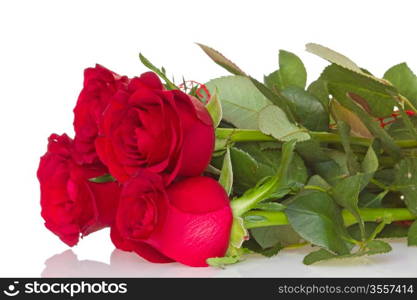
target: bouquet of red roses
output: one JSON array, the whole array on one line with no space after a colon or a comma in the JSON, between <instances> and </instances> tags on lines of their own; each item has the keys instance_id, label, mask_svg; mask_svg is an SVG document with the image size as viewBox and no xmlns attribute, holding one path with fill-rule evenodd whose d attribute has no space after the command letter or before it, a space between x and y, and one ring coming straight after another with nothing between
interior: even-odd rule
<instances>
[{"instance_id":1,"label":"bouquet of red roses","mask_svg":"<svg viewBox=\"0 0 417 300\"><path fill-rule=\"evenodd\" d=\"M180 85L169 79L164 68L157 68L141 54L139 60L152 71L133 78L119 75L99 65L84 70L84 85L74 109L74 140L65 134L49 136L48 150L41 159L37 175L40 183L42 215L46 227L71 247L76 245L81 237L109 226L111 239L118 249L134 252L152 262L164 263L175 261L192 266L222 266L240 261L244 254L256 252L268 257L278 254L281 249L310 244L319 248L305 257L304 263L309 264L325 260L389 252L391 247L383 238L408 237L408 245L417 245L417 193L417 116L417 78L405 63L394 66L385 73L383 79L378 78L343 55L317 44L307 44L307 50L332 62L307 88L307 72L302 62L294 53L279 51L279 69L259 81L247 74L220 53L204 45L199 45L207 55L234 75L214 79L205 84L184 80Z\"/></svg>"}]
</instances>

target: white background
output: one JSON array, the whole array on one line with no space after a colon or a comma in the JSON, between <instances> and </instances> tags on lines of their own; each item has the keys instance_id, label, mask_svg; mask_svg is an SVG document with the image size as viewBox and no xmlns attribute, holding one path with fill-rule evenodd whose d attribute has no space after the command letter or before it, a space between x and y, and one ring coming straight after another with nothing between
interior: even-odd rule
<instances>
[{"instance_id":1,"label":"white background","mask_svg":"<svg viewBox=\"0 0 417 300\"><path fill-rule=\"evenodd\" d=\"M82 85L83 69L98 63L129 76L137 75L146 70L138 61L138 51L142 52L158 66L164 65L170 74L203 82L226 73L207 58L192 42L200 42L219 49L247 72L259 78L277 68L277 49L284 49L294 52L302 58L309 72L309 82L318 76L326 62L304 51L304 43L317 42L346 54L360 65L381 76L386 68L406 60L412 69L417 70L416 11L412 1L243 1L218 0L202 1L139 1L8 1L0 2L0 240L0 276L135 276L417 276L417 248L406 248L403 242L394 242L394 252L388 255L306 267L300 262L308 249L285 251L273 259L249 257L247 261L223 270L208 268L199 269L182 266L178 264L156 265L148 263L133 255L114 250L106 230L89 236L71 251L44 227L40 214L38 182L35 175L39 159L46 149L46 140L51 132L72 134L72 110Z\"/></svg>"}]
</instances>

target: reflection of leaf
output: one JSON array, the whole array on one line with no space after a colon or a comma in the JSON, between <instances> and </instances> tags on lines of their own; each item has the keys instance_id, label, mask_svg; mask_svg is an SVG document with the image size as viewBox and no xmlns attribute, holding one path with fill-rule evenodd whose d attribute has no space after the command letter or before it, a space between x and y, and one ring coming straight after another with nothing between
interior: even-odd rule
<instances>
[{"instance_id":1,"label":"reflection of leaf","mask_svg":"<svg viewBox=\"0 0 417 300\"><path fill-rule=\"evenodd\" d=\"M285 113L278 107L273 105L270 105L265 107L260 111L259 116L259 128L262 132L266 134L271 135L275 138L280 141L287 141L295 139L295 140L300 141L308 140L310 136L305 129L298 127L289 121Z\"/></svg>"},{"instance_id":2,"label":"reflection of leaf","mask_svg":"<svg viewBox=\"0 0 417 300\"><path fill-rule=\"evenodd\" d=\"M219 52L216 50L212 48L202 44L197 43L197 44L213 61L233 74L238 75L245 75L245 74L237 65L232 62Z\"/></svg>"},{"instance_id":3,"label":"reflection of leaf","mask_svg":"<svg viewBox=\"0 0 417 300\"><path fill-rule=\"evenodd\" d=\"M253 84L248 78L241 76L228 76L214 79L209 81L206 85L212 94L216 91L222 106L223 115L223 119L239 128L246 129L258 129L258 116L260 111L265 107L271 103Z\"/></svg>"},{"instance_id":4,"label":"reflection of leaf","mask_svg":"<svg viewBox=\"0 0 417 300\"><path fill-rule=\"evenodd\" d=\"M299 87L303 89L305 88L307 77L307 73L303 63L299 57L292 53L280 49L279 54L279 70L276 71L266 76L264 80L266 85L273 90L282 90L289 87Z\"/></svg>"},{"instance_id":5,"label":"reflection of leaf","mask_svg":"<svg viewBox=\"0 0 417 300\"><path fill-rule=\"evenodd\" d=\"M322 247L339 254L348 254L350 251L350 247L344 239L347 235L343 225L343 221L339 210L331 197L326 193L314 190L309 190L300 193L293 198L285 211L289 222L293 229L304 239L311 243Z\"/></svg>"},{"instance_id":6,"label":"reflection of leaf","mask_svg":"<svg viewBox=\"0 0 417 300\"><path fill-rule=\"evenodd\" d=\"M321 249L317 251L312 252L305 257L303 261L304 264L309 265L322 261L326 261L332 259L341 259L345 258L358 257L366 255L373 255L386 253L392 250L391 246L387 243L380 240L372 240L366 244L366 248L357 252L352 254L338 255L332 253L324 249Z\"/></svg>"}]
</instances>

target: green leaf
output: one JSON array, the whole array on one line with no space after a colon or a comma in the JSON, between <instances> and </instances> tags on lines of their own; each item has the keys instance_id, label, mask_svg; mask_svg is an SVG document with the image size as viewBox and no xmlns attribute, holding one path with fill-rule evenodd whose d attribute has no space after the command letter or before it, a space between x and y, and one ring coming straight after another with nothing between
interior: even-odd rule
<instances>
[{"instance_id":1,"label":"green leaf","mask_svg":"<svg viewBox=\"0 0 417 300\"><path fill-rule=\"evenodd\" d=\"M318 79L310 84L307 89L307 93L308 92L315 97L320 101L327 112L329 111L329 101L330 103L329 93L326 80Z\"/></svg>"},{"instance_id":2,"label":"green leaf","mask_svg":"<svg viewBox=\"0 0 417 300\"><path fill-rule=\"evenodd\" d=\"M417 133L416 128L411 119L401 106L399 106L399 112L401 116L406 129L407 129L412 139L417 140Z\"/></svg>"},{"instance_id":3,"label":"green leaf","mask_svg":"<svg viewBox=\"0 0 417 300\"><path fill-rule=\"evenodd\" d=\"M219 178L219 182L223 187L228 195L230 195L232 191L233 185L233 170L231 162L230 150L231 149L227 148L224 158L220 176Z\"/></svg>"},{"instance_id":4,"label":"green leaf","mask_svg":"<svg viewBox=\"0 0 417 300\"><path fill-rule=\"evenodd\" d=\"M368 242L365 249L352 254L337 255L330 252L324 249L320 249L309 254L304 258L303 263L309 265L322 261L326 261L332 259L339 259L357 257L367 255L373 255L386 253L392 250L391 246L387 243L380 240L373 240Z\"/></svg>"},{"instance_id":5,"label":"green leaf","mask_svg":"<svg viewBox=\"0 0 417 300\"><path fill-rule=\"evenodd\" d=\"M397 188L404 196L404 200L408 208L413 214L417 215L417 158L404 158L396 165L395 170L395 184Z\"/></svg>"},{"instance_id":6,"label":"green leaf","mask_svg":"<svg viewBox=\"0 0 417 300\"><path fill-rule=\"evenodd\" d=\"M330 189L331 187L320 175L314 174L316 175L311 176L307 184L308 185L313 186L317 186L326 190Z\"/></svg>"},{"instance_id":7,"label":"green leaf","mask_svg":"<svg viewBox=\"0 0 417 300\"><path fill-rule=\"evenodd\" d=\"M307 141L303 142L297 144L297 152L306 162L314 172L314 173L319 175L330 184L334 184L336 182L341 178L348 176L348 171L346 165L346 158L344 153L334 150L330 150L321 146L319 142L312 139Z\"/></svg>"},{"instance_id":8,"label":"green leaf","mask_svg":"<svg viewBox=\"0 0 417 300\"><path fill-rule=\"evenodd\" d=\"M243 247L253 252L258 253L266 257L271 257L277 255L282 248L283 250L283 246L279 243L267 248L262 248L254 239L250 239L250 240L244 242Z\"/></svg>"},{"instance_id":9,"label":"green leaf","mask_svg":"<svg viewBox=\"0 0 417 300\"><path fill-rule=\"evenodd\" d=\"M326 193L314 190L307 190L300 193L293 198L285 211L291 226L300 236L311 243L327 249L338 254L348 254L350 251L350 246L344 238L348 237L343 225L343 220L340 211L330 196Z\"/></svg>"},{"instance_id":10,"label":"green leaf","mask_svg":"<svg viewBox=\"0 0 417 300\"><path fill-rule=\"evenodd\" d=\"M367 173L373 173L377 171L379 166L378 159L378 158L372 146L371 145L368 149L366 154L361 164L361 168L362 172Z\"/></svg>"},{"instance_id":11,"label":"green leaf","mask_svg":"<svg viewBox=\"0 0 417 300\"><path fill-rule=\"evenodd\" d=\"M279 244L285 247L286 246L302 242L302 239L299 234L294 231L289 225L283 225L279 226L274 226L254 228L250 230L251 237L259 244L262 249L266 249L274 246L275 245Z\"/></svg>"},{"instance_id":12,"label":"green leaf","mask_svg":"<svg viewBox=\"0 0 417 300\"><path fill-rule=\"evenodd\" d=\"M332 115L334 119L346 122L350 127L350 134L353 136L362 137L372 139L373 136L365 125L357 115L350 110L341 105L337 100L333 99L330 103L330 110Z\"/></svg>"},{"instance_id":13,"label":"green leaf","mask_svg":"<svg viewBox=\"0 0 417 300\"><path fill-rule=\"evenodd\" d=\"M104 175L92 178L89 179L90 182L99 183L103 183L112 182L116 181L114 177L112 175L108 174L104 174Z\"/></svg>"},{"instance_id":14,"label":"green leaf","mask_svg":"<svg viewBox=\"0 0 417 300\"><path fill-rule=\"evenodd\" d=\"M281 145L276 142L265 142L263 143L243 143L236 145L238 148L231 147L231 152L232 162L234 173L234 190L241 193L255 186L263 178L272 176L276 173L281 161ZM291 171L288 175L287 185L289 186L293 184L304 184L307 179L307 169L302 159L295 153L290 166ZM286 193L290 192L289 188Z\"/></svg>"},{"instance_id":15,"label":"green leaf","mask_svg":"<svg viewBox=\"0 0 417 300\"><path fill-rule=\"evenodd\" d=\"M288 141L294 139L298 141L304 141L309 139L310 137L306 129L298 127L289 121L286 115L279 107L272 105L268 105L261 110L259 114L259 118L258 123L259 129L265 134L271 135L275 138L280 141Z\"/></svg>"},{"instance_id":16,"label":"green leaf","mask_svg":"<svg viewBox=\"0 0 417 300\"><path fill-rule=\"evenodd\" d=\"M410 227L408 233L408 246L417 246L417 221L414 221L412 225Z\"/></svg>"},{"instance_id":17,"label":"green leaf","mask_svg":"<svg viewBox=\"0 0 417 300\"><path fill-rule=\"evenodd\" d=\"M234 172L235 190L241 193L252 187L256 185L257 182L266 177L272 175L273 169L267 166L263 165L259 165L257 161L248 153L238 148L232 147L230 151L232 164Z\"/></svg>"},{"instance_id":18,"label":"green leaf","mask_svg":"<svg viewBox=\"0 0 417 300\"><path fill-rule=\"evenodd\" d=\"M392 67L388 70L386 72L383 77L385 79L392 83L398 90L400 94L404 96L417 108L417 77L408 66L405 62Z\"/></svg>"},{"instance_id":19,"label":"green leaf","mask_svg":"<svg viewBox=\"0 0 417 300\"><path fill-rule=\"evenodd\" d=\"M303 262L305 265L309 265L322 261L324 261L336 258L341 256L339 256L334 254L324 249L321 249L310 253L306 256L304 257Z\"/></svg>"},{"instance_id":20,"label":"green leaf","mask_svg":"<svg viewBox=\"0 0 417 300\"><path fill-rule=\"evenodd\" d=\"M338 204L345 208L353 215L360 225L361 230L362 234L362 238L365 238L365 231L364 222L360 214L358 206L359 196L362 186L362 182L364 178L364 174L358 174L353 176L348 177L341 180L332 188L331 192L334 198Z\"/></svg>"},{"instance_id":21,"label":"green leaf","mask_svg":"<svg viewBox=\"0 0 417 300\"><path fill-rule=\"evenodd\" d=\"M346 155L346 161L348 170L350 174L350 175L354 175L359 171L360 167L357 158L350 145L350 126L346 123L343 121L338 121L337 123L338 129L342 144L343 147Z\"/></svg>"},{"instance_id":22,"label":"green leaf","mask_svg":"<svg viewBox=\"0 0 417 300\"><path fill-rule=\"evenodd\" d=\"M240 197L236 198L231 201L231 205L233 212L234 216L241 216L246 212L253 208L262 201L268 199L279 189L286 186L288 182L288 171L292 160L294 156L294 150L296 142L295 140L288 141L290 142L285 142L282 146L281 162L276 172L272 177L261 180L255 187L248 190Z\"/></svg>"},{"instance_id":23,"label":"green leaf","mask_svg":"<svg viewBox=\"0 0 417 300\"><path fill-rule=\"evenodd\" d=\"M389 154L397 161L401 156L400 149L395 143L393 139L384 129L380 127L378 122L377 122L366 112L361 108L352 100L351 96L346 89L345 86L339 84L329 83L329 88L334 97L344 106L356 114L366 126L372 134L380 140L383 148Z\"/></svg>"},{"instance_id":24,"label":"green leaf","mask_svg":"<svg viewBox=\"0 0 417 300\"><path fill-rule=\"evenodd\" d=\"M236 256L227 256L223 257L218 257L208 258L206 262L210 266L224 269L226 265L235 264L239 262L241 260L240 257Z\"/></svg>"},{"instance_id":25,"label":"green leaf","mask_svg":"<svg viewBox=\"0 0 417 300\"><path fill-rule=\"evenodd\" d=\"M261 222L267 220L264 216L254 215L247 215L249 216L244 216L243 218L245 222Z\"/></svg>"},{"instance_id":26,"label":"green leaf","mask_svg":"<svg viewBox=\"0 0 417 300\"><path fill-rule=\"evenodd\" d=\"M306 50L311 53L316 55L332 63L339 65L343 67L361 74L366 74L358 65L351 60L345 56L331 49L321 45L314 43L310 43L306 44Z\"/></svg>"},{"instance_id":27,"label":"green leaf","mask_svg":"<svg viewBox=\"0 0 417 300\"><path fill-rule=\"evenodd\" d=\"M248 236L248 232L244 225L243 219L239 217L234 217L231 229L230 244L232 247L237 248L241 248L242 244L246 240Z\"/></svg>"},{"instance_id":28,"label":"green leaf","mask_svg":"<svg viewBox=\"0 0 417 300\"><path fill-rule=\"evenodd\" d=\"M329 124L329 116L322 104L317 98L302 89L298 87L289 87L282 91L283 96L285 96L291 104L291 108L294 115L298 123L302 124L302 125L310 130L317 131L327 131Z\"/></svg>"},{"instance_id":29,"label":"green leaf","mask_svg":"<svg viewBox=\"0 0 417 300\"><path fill-rule=\"evenodd\" d=\"M210 101L206 104L206 108L208 111L213 121L213 125L215 129L218 127L222 119L222 107L218 96L216 90L211 96Z\"/></svg>"},{"instance_id":30,"label":"green leaf","mask_svg":"<svg viewBox=\"0 0 417 300\"><path fill-rule=\"evenodd\" d=\"M399 225L392 223L394 224L387 224L382 231L377 237L380 238L398 238L407 237L408 231L409 229L406 227Z\"/></svg>"},{"instance_id":31,"label":"green leaf","mask_svg":"<svg viewBox=\"0 0 417 300\"><path fill-rule=\"evenodd\" d=\"M389 238L398 238L407 237L408 227L407 227L393 223L391 224L386 224L382 230L382 231L377 234L377 238L382 238L380 239ZM366 222L365 224L366 238L369 238L371 235L381 223L370 222ZM357 223L349 227L348 226L348 231L351 236L356 239L360 239L360 231Z\"/></svg>"},{"instance_id":32,"label":"green leaf","mask_svg":"<svg viewBox=\"0 0 417 300\"><path fill-rule=\"evenodd\" d=\"M237 75L245 75L245 74L238 66L228 59L226 57L216 50L203 44L197 43L198 46L216 63L231 73Z\"/></svg>"},{"instance_id":33,"label":"green leaf","mask_svg":"<svg viewBox=\"0 0 417 300\"><path fill-rule=\"evenodd\" d=\"M369 77L344 68L334 64L325 69L321 75L321 79L327 80L329 91L341 104L361 117L357 112L359 108L358 104L365 110L375 117L385 117L390 115L393 111L394 107L397 103L393 96L398 95L398 93L394 87L386 85ZM346 105L344 99L348 98L348 94L353 94L356 95L354 98L350 95L349 97L356 106L356 110ZM336 86L339 92L335 95L335 90Z\"/></svg>"},{"instance_id":34,"label":"green leaf","mask_svg":"<svg viewBox=\"0 0 417 300\"><path fill-rule=\"evenodd\" d=\"M303 89L305 88L307 77L307 73L303 63L299 57L292 53L280 49L279 54L279 70L276 71L265 77L265 83L270 89L275 90L282 90L289 87L299 87Z\"/></svg>"},{"instance_id":35,"label":"green leaf","mask_svg":"<svg viewBox=\"0 0 417 300\"><path fill-rule=\"evenodd\" d=\"M211 93L215 93L217 89L217 95L221 103L223 114L223 119L226 121L239 128L246 129L259 129L258 125L259 113L265 107L271 104L271 103L253 84L248 78L241 76L230 76L226 77L222 77L209 81L206 85L210 92Z\"/></svg>"},{"instance_id":36,"label":"green leaf","mask_svg":"<svg viewBox=\"0 0 417 300\"><path fill-rule=\"evenodd\" d=\"M415 139L415 138L414 134L410 132L410 126L406 124L405 119L401 118L399 118L388 127L388 132L394 139L395 140L400 140ZM411 125L412 130L416 130L414 129L417 128L417 118L416 116L412 116L408 118L410 119Z\"/></svg>"},{"instance_id":37,"label":"green leaf","mask_svg":"<svg viewBox=\"0 0 417 300\"><path fill-rule=\"evenodd\" d=\"M259 253L266 257L272 257L278 254L283 248L283 246L279 243L277 243L277 244L269 248L265 249L261 252Z\"/></svg>"},{"instance_id":38,"label":"green leaf","mask_svg":"<svg viewBox=\"0 0 417 300\"><path fill-rule=\"evenodd\" d=\"M165 82L168 89L173 90L178 89L178 88L173 82L169 80L165 73L165 69L160 69L158 68L154 65L145 57L140 53L139 54L139 58L143 65L160 76Z\"/></svg>"},{"instance_id":39,"label":"green leaf","mask_svg":"<svg viewBox=\"0 0 417 300\"><path fill-rule=\"evenodd\" d=\"M392 247L387 243L383 241L379 240L372 240L368 242L366 246L367 248L367 252L366 250L365 255L370 255L381 254L389 252L392 250Z\"/></svg>"},{"instance_id":40,"label":"green leaf","mask_svg":"<svg viewBox=\"0 0 417 300\"><path fill-rule=\"evenodd\" d=\"M371 193L367 191L362 192L360 195L359 199L358 206L362 208L367 208L365 207L374 208L381 207L383 199L387 194L390 190L385 190L378 194Z\"/></svg>"},{"instance_id":41,"label":"green leaf","mask_svg":"<svg viewBox=\"0 0 417 300\"><path fill-rule=\"evenodd\" d=\"M282 95L280 91L273 91L270 89L264 84L260 82L252 77L248 76L250 77L248 77L260 92L275 105L281 109L286 115L288 119L292 122L295 122L295 119L291 110L289 106L288 100Z\"/></svg>"}]
</instances>

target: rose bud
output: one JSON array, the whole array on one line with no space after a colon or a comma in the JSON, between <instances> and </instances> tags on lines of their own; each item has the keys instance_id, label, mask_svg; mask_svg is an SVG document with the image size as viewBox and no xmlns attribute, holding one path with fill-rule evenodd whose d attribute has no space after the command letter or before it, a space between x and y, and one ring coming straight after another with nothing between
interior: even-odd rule
<instances>
[{"instance_id":1,"label":"rose bud","mask_svg":"<svg viewBox=\"0 0 417 300\"><path fill-rule=\"evenodd\" d=\"M137 174L139 175L126 182L122 191L115 223L112 227L111 234L112 240L116 247L122 250L135 252L149 261L161 263L175 261L194 267L207 266L207 258L224 256L228 247L232 222L232 213L228 196L220 184L212 178L202 176L187 178L172 184L165 190L162 179L158 175L152 174Z\"/></svg>"},{"instance_id":2,"label":"rose bud","mask_svg":"<svg viewBox=\"0 0 417 300\"><path fill-rule=\"evenodd\" d=\"M55 234L65 243L71 246L77 244L80 235L85 236L104 227L110 226L113 222L120 192L118 184L114 182L102 183L89 182L89 178L100 176L108 171L102 164L78 166L73 159L73 141L66 134L60 135L53 134L49 137L48 152L41 158L37 174L40 183L41 195L41 214L45 222L45 226Z\"/></svg>"},{"instance_id":3,"label":"rose bud","mask_svg":"<svg viewBox=\"0 0 417 300\"><path fill-rule=\"evenodd\" d=\"M75 148L78 154L76 158L79 163L92 163L98 160L95 148L95 140L99 132L99 126L103 112L108 105L111 98L118 90L127 88L128 78L124 76L122 77L100 65L96 65L95 68L87 68L84 72L84 81L83 88L78 98L77 103L74 109L74 125L75 135L74 142Z\"/></svg>"},{"instance_id":4,"label":"rose bud","mask_svg":"<svg viewBox=\"0 0 417 300\"><path fill-rule=\"evenodd\" d=\"M161 175L168 185L176 176L196 176L201 174L209 163L214 146L214 129L210 115L202 103L179 90L165 90L157 75L151 72L147 72L131 80L127 91L119 91L113 98L103 116L103 137L96 139L96 148L101 160L107 165L112 175L120 182L124 182L140 170L147 170Z\"/></svg>"}]
</instances>

